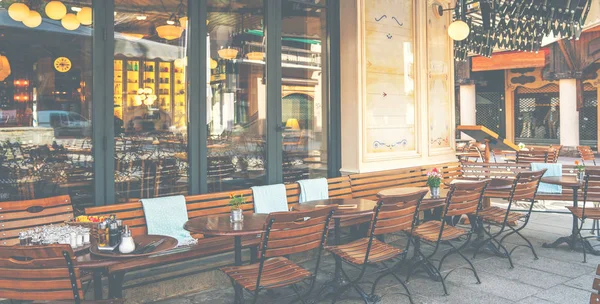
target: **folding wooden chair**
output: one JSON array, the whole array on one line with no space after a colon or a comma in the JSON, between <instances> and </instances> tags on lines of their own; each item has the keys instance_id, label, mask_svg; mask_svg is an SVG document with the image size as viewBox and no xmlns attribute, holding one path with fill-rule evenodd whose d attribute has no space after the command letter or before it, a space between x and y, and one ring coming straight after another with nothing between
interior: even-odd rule
<instances>
[{"instance_id":1,"label":"folding wooden chair","mask_svg":"<svg viewBox=\"0 0 600 304\"><path fill-rule=\"evenodd\" d=\"M572 206L566 206L573 215L579 219L580 224L578 228L578 235L583 246L584 263L587 261L586 251L594 251L586 240L588 238L596 238L596 236L583 237L581 233L582 230L594 230L596 227L588 228L583 228L586 218L595 221L600 220L600 207L592 207L586 208L586 203L591 202L596 203L600 202L600 169L586 169L585 174L584 195L583 204L576 208Z\"/></svg>"},{"instance_id":2,"label":"folding wooden chair","mask_svg":"<svg viewBox=\"0 0 600 304\"><path fill-rule=\"evenodd\" d=\"M410 268L406 281L409 281L411 276L417 269L422 268L428 271L432 271L441 282L446 296L448 294L445 280L452 271L444 276L441 275L441 269L446 258L453 254L459 254L468 264L479 284L480 280L473 264L461 251L468 246L475 228L477 215L483 200L483 194L489 181L484 179L484 181L469 183L460 183L452 184L449 192L446 198L446 203L441 220L431 220L420 224L416 226L412 233L417 238L434 247L433 251L426 256L419 247L416 253L420 258ZM442 243L451 246L450 250L442 256L437 267L433 263L432 257L436 254ZM466 227L452 226L453 218L467 214L471 223L470 227ZM454 241L463 242L457 246L452 243Z\"/></svg>"},{"instance_id":3,"label":"folding wooden chair","mask_svg":"<svg viewBox=\"0 0 600 304\"><path fill-rule=\"evenodd\" d=\"M479 243L472 257L475 258L480 249L489 244L495 248L494 250L500 253L501 250L510 263L510 268L514 268L511 256L512 252L517 248L524 246L530 248L536 261L538 259L537 255L531 242L519 232L527 226L531 214L540 181L546 169L537 171L530 171L520 172L515 179L509 195L509 202L506 209L499 207L488 207L481 210L478 215L480 231L487 235L488 238ZM505 239L512 234L516 234L526 241L527 245L518 245L509 251L502 244ZM529 202L529 209L525 212L519 212L511 211L512 204L517 201L524 201ZM497 232L491 232L491 226L499 228ZM484 229L483 224L487 224L490 229ZM503 236L499 241L496 238Z\"/></svg>"},{"instance_id":4,"label":"folding wooden chair","mask_svg":"<svg viewBox=\"0 0 600 304\"><path fill-rule=\"evenodd\" d=\"M374 294L378 283L382 278L391 275L404 287L411 303L413 303L409 290L405 283L396 273L398 269L404 265L411 240L411 236L409 232L405 248L398 248L380 241L376 237L386 234L413 230L418 217L418 208L423 198L429 192L426 189L405 195L378 195L379 199L374 211L373 219L369 230L368 237L362 238L347 244L327 247L328 251L332 253L334 257L360 269L359 275L352 279L342 267L341 272L348 284L339 287L335 292L333 303L346 291L352 288L357 291L366 303L377 301L379 297ZM383 272L373 283L370 296L359 285L365 274L369 264L379 264L383 266ZM395 261L394 265L389 266L385 263Z\"/></svg>"},{"instance_id":5,"label":"folding wooden chair","mask_svg":"<svg viewBox=\"0 0 600 304\"><path fill-rule=\"evenodd\" d=\"M79 269L74 258L73 251L69 245L45 245L43 246L5 246L0 248L0 289L2 296L13 300L34 301L47 301L72 300L64 303L123 303L123 300L93 301L83 301L83 293Z\"/></svg>"},{"instance_id":6,"label":"folding wooden chair","mask_svg":"<svg viewBox=\"0 0 600 304\"><path fill-rule=\"evenodd\" d=\"M259 263L242 266L225 267L220 269L229 276L235 288L242 288L254 294L252 303L256 303L260 291L290 286L298 297L293 302L300 301L304 303L314 288L320 263L321 252L325 245L329 223L334 212L336 205L303 212L296 211L290 212L278 212L270 213L266 220L261 249L262 250ZM308 251L318 249L316 265L313 272L309 271L284 257L296 253ZM309 281L308 289L303 295L296 284ZM234 300L237 303L243 302L243 298Z\"/></svg>"}]
</instances>

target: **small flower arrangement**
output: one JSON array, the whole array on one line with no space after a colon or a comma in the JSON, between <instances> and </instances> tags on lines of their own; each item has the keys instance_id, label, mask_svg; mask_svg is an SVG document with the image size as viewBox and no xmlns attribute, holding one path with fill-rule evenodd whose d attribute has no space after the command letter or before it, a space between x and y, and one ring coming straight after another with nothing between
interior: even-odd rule
<instances>
[{"instance_id":1,"label":"small flower arrangement","mask_svg":"<svg viewBox=\"0 0 600 304\"><path fill-rule=\"evenodd\" d=\"M575 160L574 165L575 163L575 169L579 172L584 172L585 170L585 166L584 164L579 162L579 160Z\"/></svg>"},{"instance_id":2,"label":"small flower arrangement","mask_svg":"<svg viewBox=\"0 0 600 304\"><path fill-rule=\"evenodd\" d=\"M438 168L433 168L432 171L428 172L427 175L427 183L426 181L427 186L434 188L439 188L441 184L443 175L436 169Z\"/></svg>"},{"instance_id":3,"label":"small flower arrangement","mask_svg":"<svg viewBox=\"0 0 600 304\"><path fill-rule=\"evenodd\" d=\"M241 209L241 206L246 203L245 197L241 194L230 193L229 197L230 197L229 203L231 208L231 210L237 210Z\"/></svg>"},{"instance_id":4,"label":"small flower arrangement","mask_svg":"<svg viewBox=\"0 0 600 304\"><path fill-rule=\"evenodd\" d=\"M526 145L523 143L519 143L518 146L520 150L522 150L526 148Z\"/></svg>"}]
</instances>

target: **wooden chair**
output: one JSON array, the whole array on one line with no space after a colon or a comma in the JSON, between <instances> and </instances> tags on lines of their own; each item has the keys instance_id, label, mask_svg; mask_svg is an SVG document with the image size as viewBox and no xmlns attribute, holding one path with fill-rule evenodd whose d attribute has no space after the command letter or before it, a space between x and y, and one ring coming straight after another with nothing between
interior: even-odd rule
<instances>
[{"instance_id":1,"label":"wooden chair","mask_svg":"<svg viewBox=\"0 0 600 304\"><path fill-rule=\"evenodd\" d=\"M0 245L7 246L18 244L18 232L37 226L53 224L60 224L73 218L73 210L70 198L68 195L54 197L21 201L0 202Z\"/></svg>"},{"instance_id":2,"label":"wooden chair","mask_svg":"<svg viewBox=\"0 0 600 304\"><path fill-rule=\"evenodd\" d=\"M453 254L458 254L468 263L478 283L480 283L480 280L473 264L461 251L469 245L472 235L475 230L475 220L477 216L483 200L483 195L488 183L488 179L483 181L470 183L458 183L452 184L446 199L446 203L441 220L430 220L416 226L412 232L412 236L424 241L434 247L433 251L427 256L422 252L419 245L415 251L419 258L412 266L408 273L406 281L408 282L412 274L418 269L422 267L427 271L432 271L441 282L444 290L445 295L448 295L445 279L451 272L442 277L441 269L446 258ZM433 264L432 259L442 244L448 244L451 248L442 257L437 267ZM453 217L459 217L463 215L468 215L471 224L469 228L465 227L453 226ZM455 246L452 241L462 241L461 245Z\"/></svg>"},{"instance_id":3,"label":"wooden chair","mask_svg":"<svg viewBox=\"0 0 600 304\"><path fill-rule=\"evenodd\" d=\"M586 208L586 203L591 202L595 203L600 202L600 169L586 169L585 174L585 180L583 204L576 208L572 206L566 206L573 215L579 219L580 224L578 228L578 236L583 244L583 250L584 262L586 262L586 251L592 248L587 248L587 243L583 241L588 238L596 238L596 236L583 237L581 233L582 230L594 230L587 228L583 228L586 219L596 220L600 220L600 207L590 207Z\"/></svg>"},{"instance_id":4,"label":"wooden chair","mask_svg":"<svg viewBox=\"0 0 600 304\"><path fill-rule=\"evenodd\" d=\"M319 267L321 254L326 242L328 227L336 205L304 212L277 212L269 214L265 223L266 227L261 246L260 262L244 266L236 266L220 268L224 273L229 276L235 288L241 288L253 293L253 303L257 303L259 291L291 286L298 298L293 302L300 301L304 303L314 288ZM285 257L291 254L313 250L318 249L316 265L313 272L309 271L293 262ZM306 280L310 281L307 291L302 295L297 284ZM243 300L243 295L241 299L236 299L236 304Z\"/></svg>"},{"instance_id":5,"label":"wooden chair","mask_svg":"<svg viewBox=\"0 0 600 304\"><path fill-rule=\"evenodd\" d=\"M359 275L354 278L350 277L342 267L341 272L348 283L339 287L335 292L335 297L332 303L336 302L338 297L351 288L357 291L366 303L376 301L379 297L374 294L378 282L384 277L391 275L404 287L411 303L413 302L409 291L403 280L399 278L396 272L404 264L411 241L411 236L409 232L405 248L398 248L385 243L376 238L385 234L407 231L412 232L418 217L418 209L423 197L428 193L427 189L413 193L401 195L379 195L379 199L374 211L374 216L369 231L368 236L343 245L330 246L326 249L333 254L335 258L360 269ZM359 285L365 274L369 264L379 264L384 267L384 271L373 283L370 296ZM389 267L386 262L396 262Z\"/></svg>"},{"instance_id":6,"label":"wooden chair","mask_svg":"<svg viewBox=\"0 0 600 304\"><path fill-rule=\"evenodd\" d=\"M599 304L600 302L600 265L598 265L596 272L596 276L594 279L592 287L594 291L594 292L591 293L590 300L590 304Z\"/></svg>"},{"instance_id":7,"label":"wooden chair","mask_svg":"<svg viewBox=\"0 0 600 304\"><path fill-rule=\"evenodd\" d=\"M564 145L550 145L550 149L555 151L551 158L549 155L549 161L547 162L556 163L557 163L560 155L560 151L562 150L563 146Z\"/></svg>"},{"instance_id":8,"label":"wooden chair","mask_svg":"<svg viewBox=\"0 0 600 304\"><path fill-rule=\"evenodd\" d=\"M74 302L60 302L64 303L124 303L120 300L98 301L91 302L83 301L84 295L82 290L81 275L72 250L69 245L46 245L42 246L5 246L0 249L0 288L2 296L14 300L35 301L42 300L46 301L71 300Z\"/></svg>"},{"instance_id":9,"label":"wooden chair","mask_svg":"<svg viewBox=\"0 0 600 304\"><path fill-rule=\"evenodd\" d=\"M540 181L546 169L536 171L520 172L515 179L511 188L508 200L508 205L506 209L499 207L490 206L479 211L478 220L481 229L477 232L482 232L486 234L488 238L479 243L473 257L475 258L480 249L485 245L489 244L495 246L493 250L498 252L503 251L502 254L506 256L510 264L510 268L514 268L511 256L512 252L517 248L523 246L530 248L536 261L538 259L537 255L531 242L524 236L520 232L528 223L535 200ZM505 239L512 234L516 234L526 241L527 245L517 245L509 252L502 243ZM512 204L518 201L524 201L529 203L529 209L525 212L519 212L511 211ZM491 232L491 230L483 229L483 224L499 228L497 232ZM503 236L499 241L496 238Z\"/></svg>"},{"instance_id":10,"label":"wooden chair","mask_svg":"<svg viewBox=\"0 0 600 304\"><path fill-rule=\"evenodd\" d=\"M578 151L583 164L585 165L585 162L588 161L588 165L591 161L595 167L596 166L595 157L595 155L591 147L587 146L578 146L577 149Z\"/></svg>"},{"instance_id":11,"label":"wooden chair","mask_svg":"<svg viewBox=\"0 0 600 304\"><path fill-rule=\"evenodd\" d=\"M543 163L554 162L555 149L535 149L537 150L523 151L517 151L516 158L516 163Z\"/></svg>"}]
</instances>

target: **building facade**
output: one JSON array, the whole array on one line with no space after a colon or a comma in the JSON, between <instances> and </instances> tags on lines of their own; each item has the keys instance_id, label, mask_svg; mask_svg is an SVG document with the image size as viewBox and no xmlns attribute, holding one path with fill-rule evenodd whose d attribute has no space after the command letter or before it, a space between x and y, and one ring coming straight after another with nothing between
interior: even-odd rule
<instances>
[{"instance_id":1,"label":"building facade","mask_svg":"<svg viewBox=\"0 0 600 304\"><path fill-rule=\"evenodd\" d=\"M75 1L26 1L14 7L12 1L0 2L0 158L1 171L0 200L19 200L69 194L78 207L116 203L138 198L231 191L257 185L292 182L307 178L330 177L352 172L366 172L454 160L454 81L452 43L446 32L452 15L440 15L436 7L450 8L447 0L237 0L177 0L103 1L79 0Z\"/></svg>"}]
</instances>

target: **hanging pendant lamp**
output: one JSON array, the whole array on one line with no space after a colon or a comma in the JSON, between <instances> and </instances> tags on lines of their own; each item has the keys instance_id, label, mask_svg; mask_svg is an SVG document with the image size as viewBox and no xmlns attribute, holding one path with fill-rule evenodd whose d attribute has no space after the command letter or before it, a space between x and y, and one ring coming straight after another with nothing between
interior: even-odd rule
<instances>
[{"instance_id":1,"label":"hanging pendant lamp","mask_svg":"<svg viewBox=\"0 0 600 304\"><path fill-rule=\"evenodd\" d=\"M11 69L10 64L7 57L3 55L0 55L0 81L4 81L11 73Z\"/></svg>"},{"instance_id":2,"label":"hanging pendant lamp","mask_svg":"<svg viewBox=\"0 0 600 304\"><path fill-rule=\"evenodd\" d=\"M30 10L28 6L27 5L23 3L19 3L15 2L15 3L11 4L8 9L8 14L13 20L18 21L22 21L29 17Z\"/></svg>"}]
</instances>

